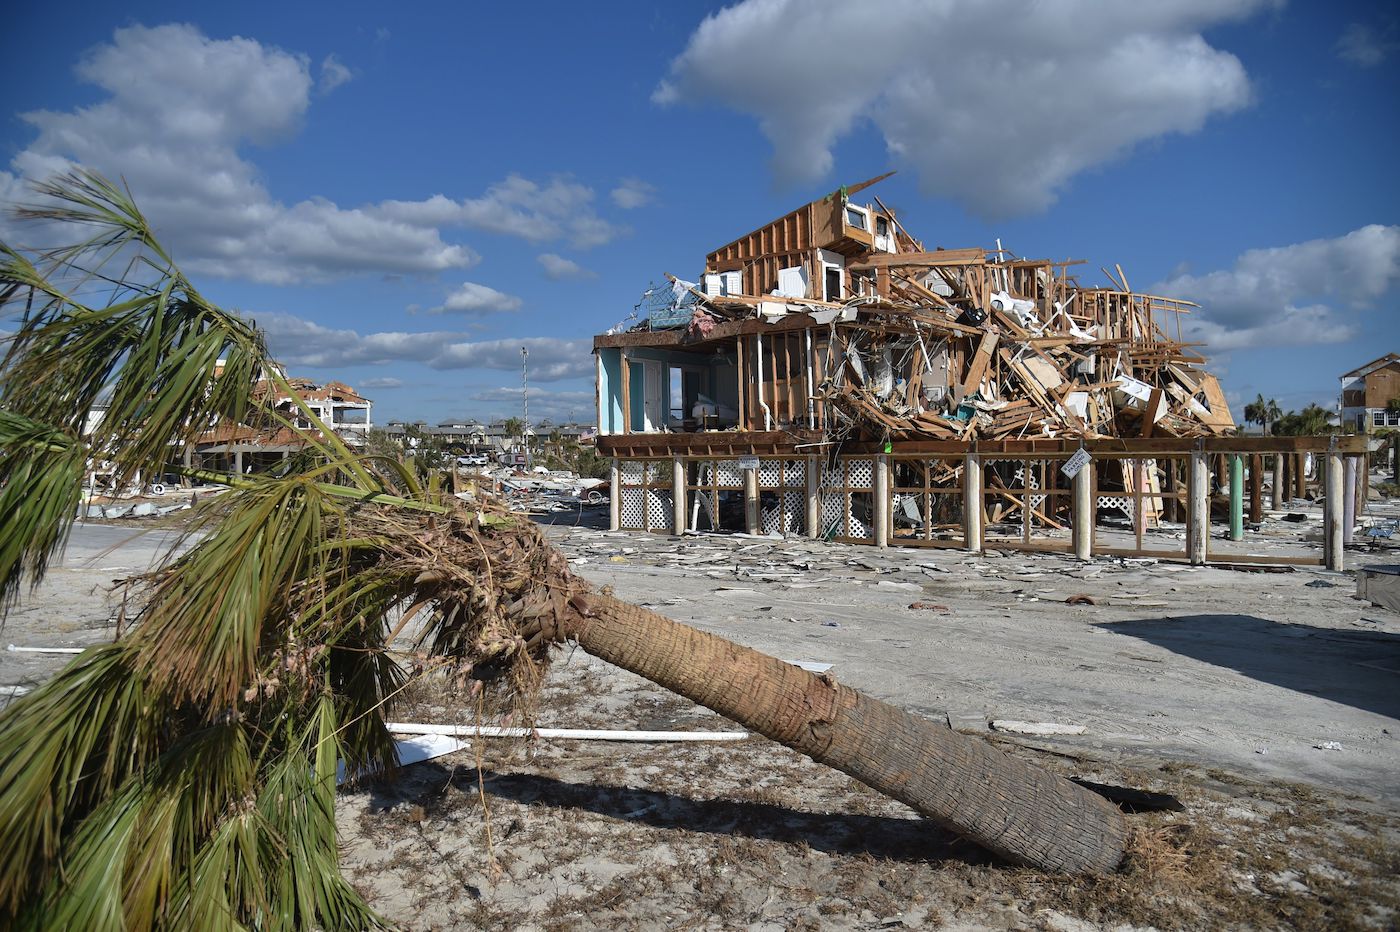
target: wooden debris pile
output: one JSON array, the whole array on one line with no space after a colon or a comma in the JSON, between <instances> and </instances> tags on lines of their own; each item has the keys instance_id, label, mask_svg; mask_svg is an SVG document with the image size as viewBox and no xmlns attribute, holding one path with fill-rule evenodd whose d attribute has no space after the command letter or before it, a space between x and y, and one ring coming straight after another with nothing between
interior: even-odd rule
<instances>
[{"instance_id":1,"label":"wooden debris pile","mask_svg":"<svg viewBox=\"0 0 1400 932\"><path fill-rule=\"evenodd\" d=\"M774 323L802 313L827 330L824 359L814 361L822 375L817 393L836 415L828 429L845 424L883 438L1012 439L1025 437L1208 436L1230 432L1235 426L1217 379L1203 368L1204 359L1180 338L1179 315L1196 306L1180 300L1133 292L1119 266L1112 287L1082 287L1068 272L1074 261L1029 260L977 249L924 251L921 244L901 234L900 252L871 254L846 266L858 293L841 303L785 296L711 295L673 279L690 299L689 333L705 337L716 323L756 318ZM1175 322L1175 339L1164 328Z\"/></svg>"}]
</instances>

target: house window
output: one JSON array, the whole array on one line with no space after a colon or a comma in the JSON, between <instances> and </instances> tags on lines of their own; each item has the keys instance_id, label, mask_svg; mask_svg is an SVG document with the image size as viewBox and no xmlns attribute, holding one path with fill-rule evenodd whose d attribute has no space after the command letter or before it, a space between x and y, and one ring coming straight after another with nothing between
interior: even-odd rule
<instances>
[{"instance_id":1,"label":"house window","mask_svg":"<svg viewBox=\"0 0 1400 932\"><path fill-rule=\"evenodd\" d=\"M870 227L868 212L863 208L847 205L846 210L846 225L850 227L864 231L869 233Z\"/></svg>"},{"instance_id":2,"label":"house window","mask_svg":"<svg viewBox=\"0 0 1400 932\"><path fill-rule=\"evenodd\" d=\"M889 223L887 218L882 216L877 216L876 221L876 234L880 236L887 236L889 232Z\"/></svg>"}]
</instances>

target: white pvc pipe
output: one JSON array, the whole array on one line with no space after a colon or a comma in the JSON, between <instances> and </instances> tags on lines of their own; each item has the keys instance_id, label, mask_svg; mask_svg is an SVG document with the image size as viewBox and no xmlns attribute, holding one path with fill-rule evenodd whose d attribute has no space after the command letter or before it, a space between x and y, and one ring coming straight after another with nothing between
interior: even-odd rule
<instances>
[{"instance_id":1,"label":"white pvc pipe","mask_svg":"<svg viewBox=\"0 0 1400 932\"><path fill-rule=\"evenodd\" d=\"M806 367L807 391L808 429L815 429L814 368L813 361L813 345L811 328L807 327L805 331L806 351L805 359Z\"/></svg>"},{"instance_id":2,"label":"white pvc pipe","mask_svg":"<svg viewBox=\"0 0 1400 932\"><path fill-rule=\"evenodd\" d=\"M745 740L750 734L740 731L711 732L699 731L644 731L554 728L538 728L462 725L443 725L416 723L388 723L387 730L393 734L429 734L465 737L531 737L565 739L640 742L715 742Z\"/></svg>"},{"instance_id":3,"label":"white pvc pipe","mask_svg":"<svg viewBox=\"0 0 1400 932\"><path fill-rule=\"evenodd\" d=\"M756 336L757 374L757 387L759 403L764 413L765 431L771 431L771 411L764 397L763 356L763 342L762 333L758 332Z\"/></svg>"},{"instance_id":4,"label":"white pvc pipe","mask_svg":"<svg viewBox=\"0 0 1400 932\"><path fill-rule=\"evenodd\" d=\"M87 648L53 647L22 647L11 644L7 646L7 651L16 652L48 653L77 654L81 653Z\"/></svg>"}]
</instances>

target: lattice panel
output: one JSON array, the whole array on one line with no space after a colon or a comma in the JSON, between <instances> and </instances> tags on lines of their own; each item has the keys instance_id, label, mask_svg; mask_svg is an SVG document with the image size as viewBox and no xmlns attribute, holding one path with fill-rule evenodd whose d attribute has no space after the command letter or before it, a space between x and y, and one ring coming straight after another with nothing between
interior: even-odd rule
<instances>
[{"instance_id":1,"label":"lattice panel","mask_svg":"<svg viewBox=\"0 0 1400 932\"><path fill-rule=\"evenodd\" d=\"M856 539L873 539L874 534L873 529L858 518L853 513L848 516L846 537Z\"/></svg>"},{"instance_id":2,"label":"lattice panel","mask_svg":"<svg viewBox=\"0 0 1400 932\"><path fill-rule=\"evenodd\" d=\"M760 461L758 480L760 489L806 489L806 474L805 463L800 460L788 460L766 459Z\"/></svg>"},{"instance_id":3,"label":"lattice panel","mask_svg":"<svg viewBox=\"0 0 1400 932\"><path fill-rule=\"evenodd\" d=\"M799 534L803 532L803 521L805 510L805 494L794 491L779 492L777 504L763 510L761 521L762 532L766 534L776 532L784 534Z\"/></svg>"},{"instance_id":4,"label":"lattice panel","mask_svg":"<svg viewBox=\"0 0 1400 932\"><path fill-rule=\"evenodd\" d=\"M845 516L845 494L840 492L826 492L821 495L821 531L823 536L828 536L834 532L839 535L841 524Z\"/></svg>"},{"instance_id":5,"label":"lattice panel","mask_svg":"<svg viewBox=\"0 0 1400 932\"><path fill-rule=\"evenodd\" d=\"M645 490L638 488L625 488L620 489L621 499L620 528L634 530L645 530L644 512Z\"/></svg>"},{"instance_id":6,"label":"lattice panel","mask_svg":"<svg viewBox=\"0 0 1400 932\"><path fill-rule=\"evenodd\" d=\"M874 467L873 461L868 460L847 460L847 486L852 489L864 490L873 489Z\"/></svg>"},{"instance_id":7,"label":"lattice panel","mask_svg":"<svg viewBox=\"0 0 1400 932\"><path fill-rule=\"evenodd\" d=\"M1131 498L1124 496L1098 496L1096 506L1099 509L1107 509L1120 511L1131 520L1133 519L1131 502Z\"/></svg>"},{"instance_id":8,"label":"lattice panel","mask_svg":"<svg viewBox=\"0 0 1400 932\"><path fill-rule=\"evenodd\" d=\"M620 478L623 483L637 485L642 484L646 478L646 464L641 461L633 460L624 460L619 464Z\"/></svg>"},{"instance_id":9,"label":"lattice panel","mask_svg":"<svg viewBox=\"0 0 1400 932\"><path fill-rule=\"evenodd\" d=\"M1013 488L1017 490L1037 490L1041 488L1039 478L1033 470L1028 475L1024 466L1015 470ZM1031 507L1038 510L1046 499L1046 495L1030 495Z\"/></svg>"},{"instance_id":10,"label":"lattice panel","mask_svg":"<svg viewBox=\"0 0 1400 932\"><path fill-rule=\"evenodd\" d=\"M820 478L820 485L824 488L839 488L844 487L843 463L839 463L834 467L828 463L822 463Z\"/></svg>"},{"instance_id":11,"label":"lattice panel","mask_svg":"<svg viewBox=\"0 0 1400 932\"><path fill-rule=\"evenodd\" d=\"M702 484L710 485L742 487L743 483L742 470L739 469L737 461L731 460L720 460L718 461L708 461L702 469Z\"/></svg>"},{"instance_id":12,"label":"lattice panel","mask_svg":"<svg viewBox=\"0 0 1400 932\"><path fill-rule=\"evenodd\" d=\"M650 489L645 492L646 530L670 529L673 522L673 496L671 492Z\"/></svg>"}]
</instances>

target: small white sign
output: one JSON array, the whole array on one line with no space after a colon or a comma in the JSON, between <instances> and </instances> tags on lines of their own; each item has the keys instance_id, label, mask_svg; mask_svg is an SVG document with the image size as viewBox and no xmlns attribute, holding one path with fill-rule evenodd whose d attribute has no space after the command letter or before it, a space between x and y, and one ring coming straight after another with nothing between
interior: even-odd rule
<instances>
[{"instance_id":1,"label":"small white sign","mask_svg":"<svg viewBox=\"0 0 1400 932\"><path fill-rule=\"evenodd\" d=\"M757 470L759 467L759 457L755 456L741 456L737 459L740 470Z\"/></svg>"},{"instance_id":2,"label":"small white sign","mask_svg":"<svg viewBox=\"0 0 1400 932\"><path fill-rule=\"evenodd\" d=\"M1091 461L1091 457L1087 450L1081 448L1060 467L1063 474L1072 479Z\"/></svg>"}]
</instances>

